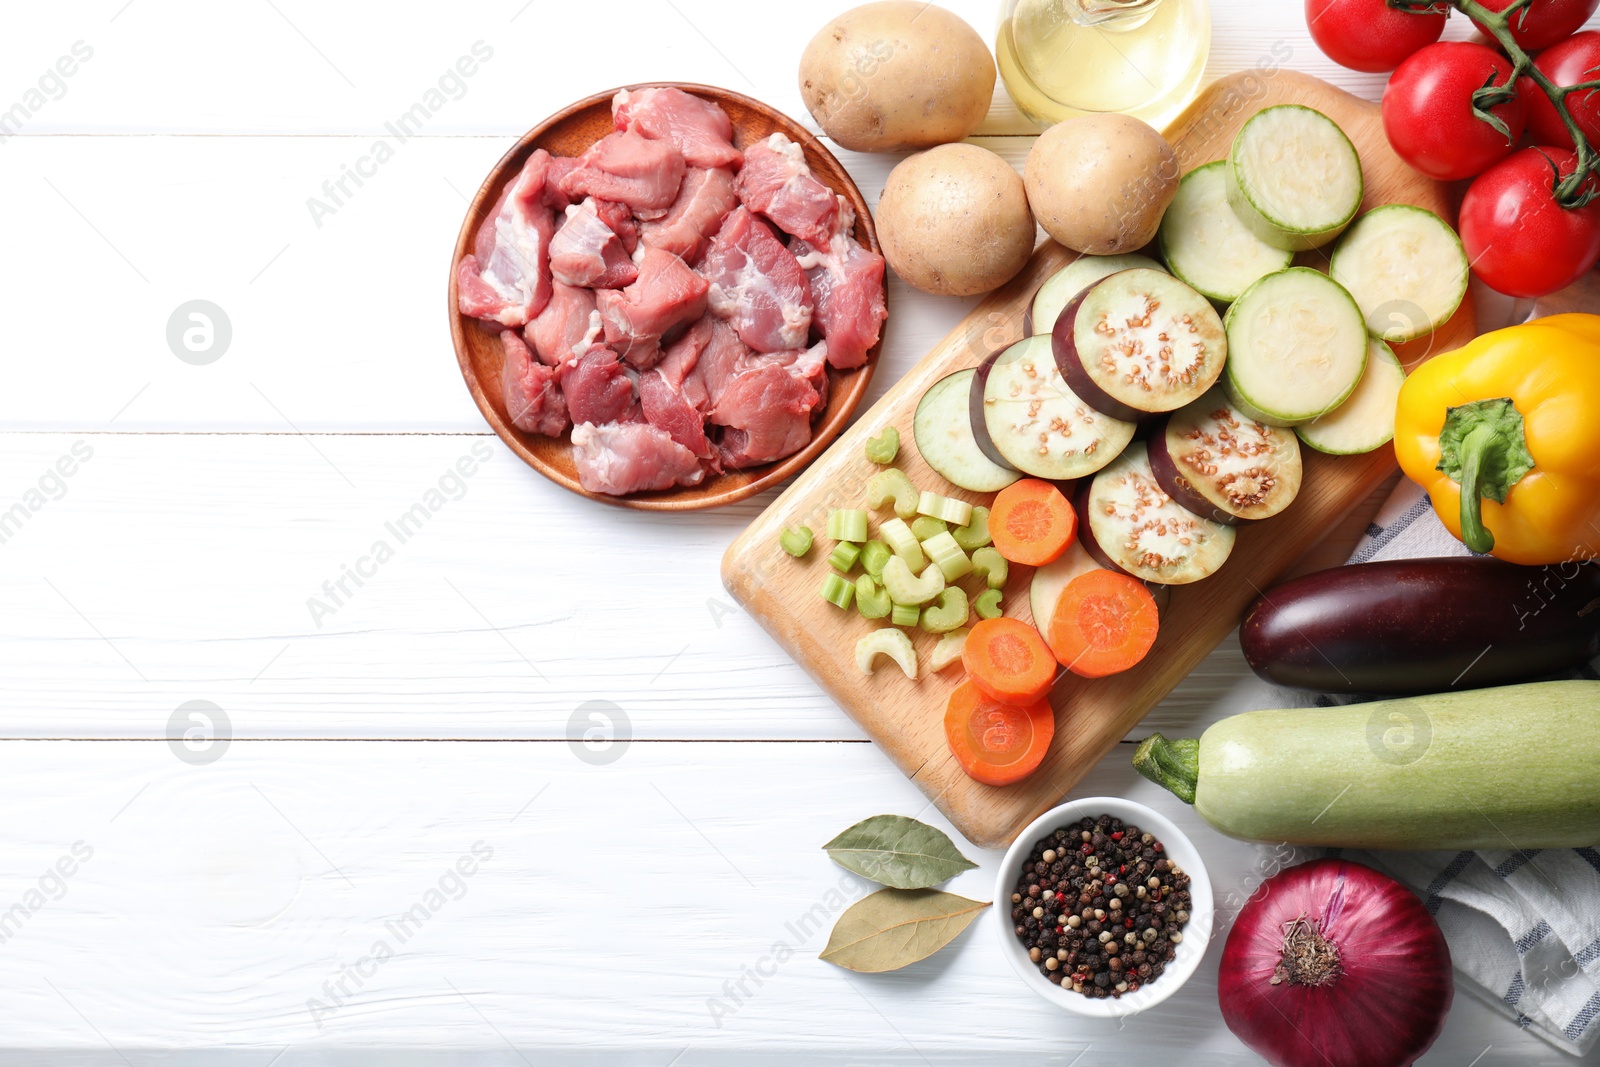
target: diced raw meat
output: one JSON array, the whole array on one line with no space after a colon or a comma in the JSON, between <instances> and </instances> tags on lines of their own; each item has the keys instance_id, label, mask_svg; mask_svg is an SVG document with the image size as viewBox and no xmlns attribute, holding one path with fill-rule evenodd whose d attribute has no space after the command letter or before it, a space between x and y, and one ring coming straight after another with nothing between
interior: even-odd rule
<instances>
[{"instance_id":1,"label":"diced raw meat","mask_svg":"<svg viewBox=\"0 0 1600 1067\"><path fill-rule=\"evenodd\" d=\"M884 289L885 260L861 246L853 237L854 212L841 196L838 224L826 245L817 248L797 237L789 246L806 272L815 303L813 325L828 341L828 363L842 370L860 366L879 339L883 321L887 318Z\"/></svg>"},{"instance_id":2,"label":"diced raw meat","mask_svg":"<svg viewBox=\"0 0 1600 1067\"><path fill-rule=\"evenodd\" d=\"M740 203L735 193L733 172L725 168L689 168L682 183L678 197L662 219L643 223L639 229L639 240L643 245L658 248L680 256L688 263L697 263L707 244L726 216Z\"/></svg>"},{"instance_id":3,"label":"diced raw meat","mask_svg":"<svg viewBox=\"0 0 1600 1067\"><path fill-rule=\"evenodd\" d=\"M712 412L712 421L727 428L718 447L719 459L725 468L736 469L773 461L793 453L804 446L811 438L811 413L820 401L820 395L804 378L773 362L765 362L740 374L727 386Z\"/></svg>"},{"instance_id":4,"label":"diced raw meat","mask_svg":"<svg viewBox=\"0 0 1600 1067\"><path fill-rule=\"evenodd\" d=\"M544 310L524 328L524 338L540 361L552 368L575 358L574 347L582 342L590 324L590 316L596 309L594 293L588 289L569 286L556 279L553 284L551 297Z\"/></svg>"},{"instance_id":5,"label":"diced raw meat","mask_svg":"<svg viewBox=\"0 0 1600 1067\"><path fill-rule=\"evenodd\" d=\"M715 407L730 384L748 365L753 353L740 339L732 327L724 320L713 318L710 337L694 368L694 376L699 379L707 395L707 412Z\"/></svg>"},{"instance_id":6,"label":"diced raw meat","mask_svg":"<svg viewBox=\"0 0 1600 1067\"><path fill-rule=\"evenodd\" d=\"M611 348L595 343L562 374L561 383L566 399L568 412L574 424L585 423L610 423L629 418L634 401L634 385L625 368Z\"/></svg>"},{"instance_id":7,"label":"diced raw meat","mask_svg":"<svg viewBox=\"0 0 1600 1067\"><path fill-rule=\"evenodd\" d=\"M599 214L596 200L590 196L580 204L568 208L564 222L554 235L550 244L550 269L555 280L573 287L618 288L631 284L637 277L638 270L620 236Z\"/></svg>"},{"instance_id":8,"label":"diced raw meat","mask_svg":"<svg viewBox=\"0 0 1600 1067\"><path fill-rule=\"evenodd\" d=\"M676 327L699 318L705 311L709 284L676 256L661 250L647 247L640 261L638 280L621 290L603 290L597 294L597 306L603 320L606 341L637 367L649 366L661 357L660 341Z\"/></svg>"},{"instance_id":9,"label":"diced raw meat","mask_svg":"<svg viewBox=\"0 0 1600 1067\"><path fill-rule=\"evenodd\" d=\"M557 211L564 211L574 200L562 191L561 184L567 175L580 166L580 160L575 157L552 156L544 190L541 198L547 207Z\"/></svg>"},{"instance_id":10,"label":"diced raw meat","mask_svg":"<svg viewBox=\"0 0 1600 1067\"><path fill-rule=\"evenodd\" d=\"M805 345L812 321L813 301L807 277L792 253L747 208L739 207L730 214L717 233L697 270L709 282L708 305L714 313L731 321L745 344L758 351L771 352L799 349Z\"/></svg>"},{"instance_id":11,"label":"diced raw meat","mask_svg":"<svg viewBox=\"0 0 1600 1067\"><path fill-rule=\"evenodd\" d=\"M516 178L509 183L476 235L473 253L465 256L458 267L457 281L459 309L465 314L513 327L523 326L542 311L552 292L548 250L555 229L555 214L541 202L551 164L549 153L536 149Z\"/></svg>"},{"instance_id":12,"label":"diced raw meat","mask_svg":"<svg viewBox=\"0 0 1600 1067\"><path fill-rule=\"evenodd\" d=\"M704 431L704 416L685 393L681 385L674 386L658 367L642 372L639 381L640 399L643 415L649 423L666 431L674 441L688 449L701 459L709 458L712 453Z\"/></svg>"},{"instance_id":13,"label":"diced raw meat","mask_svg":"<svg viewBox=\"0 0 1600 1067\"><path fill-rule=\"evenodd\" d=\"M690 450L675 442L666 431L648 423L600 424L581 423L573 429L574 458L581 486L589 492L622 495L638 491L667 489L677 485L696 485L705 477L699 460Z\"/></svg>"},{"instance_id":14,"label":"diced raw meat","mask_svg":"<svg viewBox=\"0 0 1600 1067\"><path fill-rule=\"evenodd\" d=\"M691 166L705 168L722 167L739 164L742 155L731 143L733 132L732 124L726 113L717 104L673 88L650 88L635 91L622 90L614 97L612 107L615 124L618 130L630 129L646 137L670 142Z\"/></svg>"},{"instance_id":15,"label":"diced raw meat","mask_svg":"<svg viewBox=\"0 0 1600 1067\"><path fill-rule=\"evenodd\" d=\"M703 377L699 370L700 357L710 343L714 330L712 317L703 317L691 326L679 339L666 349L664 357L655 369L666 382L682 392L686 400L702 415L709 413L711 402Z\"/></svg>"},{"instance_id":16,"label":"diced raw meat","mask_svg":"<svg viewBox=\"0 0 1600 1067\"><path fill-rule=\"evenodd\" d=\"M743 167L736 180L736 191L741 201L788 233L819 245L826 243L837 219L838 201L835 194L812 174L801 147L780 132L746 149Z\"/></svg>"},{"instance_id":17,"label":"diced raw meat","mask_svg":"<svg viewBox=\"0 0 1600 1067\"><path fill-rule=\"evenodd\" d=\"M637 247L639 238L638 224L627 205L596 198L591 198L599 218L616 233L622 242L624 249L631 255Z\"/></svg>"},{"instance_id":18,"label":"diced raw meat","mask_svg":"<svg viewBox=\"0 0 1600 1067\"><path fill-rule=\"evenodd\" d=\"M573 199L590 196L626 205L642 218L661 217L676 199L685 171L684 159L670 143L646 138L632 131L619 131L606 136L589 148L580 158L580 165L560 179L561 192Z\"/></svg>"},{"instance_id":19,"label":"diced raw meat","mask_svg":"<svg viewBox=\"0 0 1600 1067\"><path fill-rule=\"evenodd\" d=\"M568 414L562 391L556 380L556 372L549 367L533 360L529 348L515 332L508 330L500 334L504 355L502 387L507 414L513 424L524 431L554 437L560 436L568 427Z\"/></svg>"}]
</instances>

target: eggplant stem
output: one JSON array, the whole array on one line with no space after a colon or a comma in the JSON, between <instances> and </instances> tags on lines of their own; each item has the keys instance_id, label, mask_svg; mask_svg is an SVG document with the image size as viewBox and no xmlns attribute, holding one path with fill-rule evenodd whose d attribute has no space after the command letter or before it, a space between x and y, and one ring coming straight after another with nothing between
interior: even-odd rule
<instances>
[{"instance_id":1,"label":"eggplant stem","mask_svg":"<svg viewBox=\"0 0 1600 1067\"><path fill-rule=\"evenodd\" d=\"M1186 803L1194 804L1199 775L1198 754L1199 740L1194 738L1171 740L1156 732L1139 744L1133 758L1133 767L1146 778L1167 789Z\"/></svg>"}]
</instances>

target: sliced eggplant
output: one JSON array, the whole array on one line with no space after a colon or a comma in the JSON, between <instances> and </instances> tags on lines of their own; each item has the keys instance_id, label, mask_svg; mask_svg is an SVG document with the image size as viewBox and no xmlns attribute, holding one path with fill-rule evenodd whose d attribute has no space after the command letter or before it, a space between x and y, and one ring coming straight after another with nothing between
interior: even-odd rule
<instances>
[{"instance_id":1,"label":"sliced eggplant","mask_svg":"<svg viewBox=\"0 0 1600 1067\"><path fill-rule=\"evenodd\" d=\"M973 436L980 449L992 461L1047 480L1072 480L1096 472L1115 459L1133 438L1134 424L1103 414L1080 398L1064 381L1052 353L1051 337L1035 334L986 359L976 370L970 392L970 418Z\"/></svg>"},{"instance_id":2,"label":"sliced eggplant","mask_svg":"<svg viewBox=\"0 0 1600 1067\"><path fill-rule=\"evenodd\" d=\"M1183 282L1160 271L1136 268L1113 274L1081 293L1059 316L1052 335L1052 348L1066 384L1099 411L1120 419L1135 421L1147 413L1172 411L1198 399L1221 375L1229 346L1222 320L1207 298Z\"/></svg>"},{"instance_id":3,"label":"sliced eggplant","mask_svg":"<svg viewBox=\"0 0 1600 1067\"><path fill-rule=\"evenodd\" d=\"M913 431L917 450L930 467L954 485L976 492L996 492L1023 476L1016 469L996 463L982 450L974 436L970 411L972 383L977 371L970 368L944 376L928 389L919 402L914 416Z\"/></svg>"},{"instance_id":4,"label":"sliced eggplant","mask_svg":"<svg viewBox=\"0 0 1600 1067\"><path fill-rule=\"evenodd\" d=\"M1149 440L1150 467L1162 489L1182 506L1200 516L1228 526L1268 518L1286 508L1298 494L1303 475L1299 443L1294 431L1270 426L1240 414L1221 388L1216 386L1195 403L1169 416L1164 430Z\"/></svg>"},{"instance_id":5,"label":"sliced eggplant","mask_svg":"<svg viewBox=\"0 0 1600 1067\"><path fill-rule=\"evenodd\" d=\"M1049 334L1063 309L1082 291L1111 274L1137 267L1165 270L1158 262L1140 254L1120 254L1107 256L1081 255L1049 278L1040 286L1029 309L1024 331L1029 334Z\"/></svg>"},{"instance_id":6,"label":"sliced eggplant","mask_svg":"<svg viewBox=\"0 0 1600 1067\"><path fill-rule=\"evenodd\" d=\"M1162 489L1151 471L1147 446L1134 443L1113 463L1094 477L1084 497L1079 534L1090 554L1135 577L1166 585L1190 584L1212 575L1226 562L1236 540L1235 527L1212 522L1184 508Z\"/></svg>"}]
</instances>

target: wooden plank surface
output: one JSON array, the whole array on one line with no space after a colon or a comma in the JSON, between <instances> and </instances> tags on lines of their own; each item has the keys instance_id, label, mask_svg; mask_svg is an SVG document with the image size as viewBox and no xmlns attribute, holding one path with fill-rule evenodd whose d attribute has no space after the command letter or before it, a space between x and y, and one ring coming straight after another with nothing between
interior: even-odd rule
<instances>
[{"instance_id":1,"label":"wooden plank surface","mask_svg":"<svg viewBox=\"0 0 1600 1067\"><path fill-rule=\"evenodd\" d=\"M776 546L777 533L786 525L804 522L819 530L830 506L856 506L874 469L862 456L863 442L889 424L898 427L902 442L900 465L917 485L952 491L917 455L910 427L916 402L933 382L1021 336L1023 309L1040 283L1071 258L1063 248L1046 242L1019 278L987 298L729 547L722 572L728 589L888 753L968 838L989 848L1008 844L1017 830L1058 800L1231 630L1250 601L1285 572L1395 469L1390 448L1359 457L1329 457L1306 449L1304 488L1288 510L1266 522L1243 528L1228 563L1209 580L1173 590L1157 643L1141 668L1094 682L1064 674L1051 695L1058 719L1055 738L1040 770L1022 783L997 789L970 780L948 752L941 719L946 697L961 676L957 668L913 682L888 669L864 678L853 662L854 642L873 625L824 603L816 593L827 566L822 552L797 565ZM1393 202L1415 203L1452 218L1446 190L1406 167L1387 146L1377 107L1305 74L1242 72L1211 85L1167 132L1185 171L1224 156L1233 135L1252 113L1276 103L1303 103L1325 112L1346 131L1361 154L1366 183L1365 208ZM1404 347L1403 362L1455 347L1473 335L1474 321L1470 298L1435 336ZM1006 614L1026 619L1027 567L1015 567L1005 595ZM924 659L934 639L917 635ZM977 504L985 494L957 493Z\"/></svg>"}]
</instances>

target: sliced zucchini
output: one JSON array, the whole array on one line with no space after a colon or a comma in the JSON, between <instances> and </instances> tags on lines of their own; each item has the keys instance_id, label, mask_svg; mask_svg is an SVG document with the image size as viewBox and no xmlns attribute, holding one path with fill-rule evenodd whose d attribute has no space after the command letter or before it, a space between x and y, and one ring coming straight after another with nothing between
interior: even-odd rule
<instances>
[{"instance_id":1,"label":"sliced zucchini","mask_svg":"<svg viewBox=\"0 0 1600 1067\"><path fill-rule=\"evenodd\" d=\"M913 431L918 451L931 468L954 485L976 492L996 492L1022 477L1021 472L998 464L985 455L974 438L971 411L972 381L976 371L970 368L944 376L928 389L918 403L913 423Z\"/></svg>"},{"instance_id":2,"label":"sliced zucchini","mask_svg":"<svg viewBox=\"0 0 1600 1067\"><path fill-rule=\"evenodd\" d=\"M1468 287L1469 265L1458 234L1433 212L1407 204L1390 204L1364 213L1342 236L1332 252L1329 274L1350 292L1366 319L1368 331L1387 342L1400 343L1424 336L1446 322L1458 309Z\"/></svg>"},{"instance_id":3,"label":"sliced zucchini","mask_svg":"<svg viewBox=\"0 0 1600 1067\"><path fill-rule=\"evenodd\" d=\"M1150 437L1149 452L1152 471L1163 490L1185 508L1207 519L1229 525L1269 518L1286 508L1298 494L1303 475L1299 443L1293 431L1267 425L1241 415L1218 386L1207 393L1198 402L1170 415L1164 428Z\"/></svg>"},{"instance_id":4,"label":"sliced zucchini","mask_svg":"<svg viewBox=\"0 0 1600 1067\"><path fill-rule=\"evenodd\" d=\"M1087 493L1086 508L1090 536L1113 566L1137 578L1166 585L1190 584L1214 573L1226 562L1235 542L1236 528L1209 521L1187 510L1161 489L1152 472L1145 443L1134 443L1116 461L1094 477Z\"/></svg>"},{"instance_id":5,"label":"sliced zucchini","mask_svg":"<svg viewBox=\"0 0 1600 1067\"><path fill-rule=\"evenodd\" d=\"M1260 277L1290 267L1294 252L1265 243L1241 222L1227 201L1226 161L1217 161L1194 169L1181 180L1175 197L1163 216L1159 232L1160 247L1171 273L1210 299L1229 304Z\"/></svg>"},{"instance_id":6,"label":"sliced zucchini","mask_svg":"<svg viewBox=\"0 0 1600 1067\"><path fill-rule=\"evenodd\" d=\"M1183 282L1160 271L1136 267L1107 277L1079 295L1058 320L1052 336L1052 349L1067 386L1096 409L1121 420L1136 421L1147 413L1172 411L1194 401L1215 383L1221 372L1229 348L1222 321L1208 299Z\"/></svg>"},{"instance_id":7,"label":"sliced zucchini","mask_svg":"<svg viewBox=\"0 0 1600 1067\"><path fill-rule=\"evenodd\" d=\"M1352 297L1336 282L1311 268L1295 267L1262 278L1231 305L1225 318L1230 353L1224 382L1228 397L1240 412L1268 425L1289 426L1310 421L1336 409L1354 389L1363 372L1367 352L1365 320Z\"/></svg>"},{"instance_id":8,"label":"sliced zucchini","mask_svg":"<svg viewBox=\"0 0 1600 1067\"><path fill-rule=\"evenodd\" d=\"M1337 455L1364 453L1380 448L1393 438L1397 399L1406 376L1402 365L1387 344L1375 337L1369 338L1367 364L1360 382L1349 398L1332 412L1295 428L1302 442L1314 450Z\"/></svg>"},{"instance_id":9,"label":"sliced zucchini","mask_svg":"<svg viewBox=\"0 0 1600 1067\"><path fill-rule=\"evenodd\" d=\"M1233 141L1225 173L1228 201L1243 224L1269 245L1296 251L1319 247L1337 238L1355 216L1365 191L1359 156L1347 136L1330 118L1311 108L1291 104L1264 108L1246 122Z\"/></svg>"},{"instance_id":10,"label":"sliced zucchini","mask_svg":"<svg viewBox=\"0 0 1600 1067\"><path fill-rule=\"evenodd\" d=\"M1135 424L1103 414L1080 398L1064 381L1054 358L1050 335L1034 335L985 360L972 380L970 419L975 440L992 461L1008 464L1027 474L1050 480L1070 480L1098 471L1117 456L1133 437Z\"/></svg>"},{"instance_id":11,"label":"sliced zucchini","mask_svg":"<svg viewBox=\"0 0 1600 1067\"><path fill-rule=\"evenodd\" d=\"M1031 334L1050 334L1062 309L1085 289L1111 274L1136 267L1164 271L1164 267L1156 261L1138 253L1104 256L1081 255L1049 278L1041 285L1030 307L1025 332Z\"/></svg>"}]
</instances>

